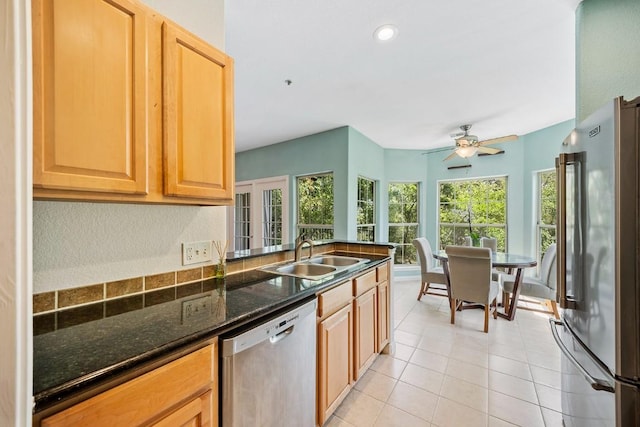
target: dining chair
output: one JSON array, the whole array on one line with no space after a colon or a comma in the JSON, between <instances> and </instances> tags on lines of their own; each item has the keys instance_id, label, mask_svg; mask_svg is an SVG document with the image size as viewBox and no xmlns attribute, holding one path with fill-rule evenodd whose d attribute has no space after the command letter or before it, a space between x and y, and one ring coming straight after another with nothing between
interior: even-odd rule
<instances>
[{"instance_id":1,"label":"dining chair","mask_svg":"<svg viewBox=\"0 0 640 427\"><path fill-rule=\"evenodd\" d=\"M553 314L556 319L560 319L555 299L556 295L556 244L551 244L544 254L541 262L539 275L535 277L524 276L521 280L519 293L521 302L533 302L549 306L550 310L537 309L522 305L518 305L517 308ZM503 287L503 305L507 311L509 303L519 303L509 298L512 293L515 280L515 275L502 274L500 279ZM543 301L533 301L522 298L523 296L535 298Z\"/></svg>"},{"instance_id":2,"label":"dining chair","mask_svg":"<svg viewBox=\"0 0 640 427\"><path fill-rule=\"evenodd\" d=\"M473 246L473 241L471 237L469 236L464 236L464 240L463 245L466 246L470 247Z\"/></svg>"},{"instance_id":3,"label":"dining chair","mask_svg":"<svg viewBox=\"0 0 640 427\"><path fill-rule=\"evenodd\" d=\"M478 303L484 305L484 332L488 333L490 312L494 312L492 317L497 318L497 298L500 292L500 283L492 280L492 269L491 250L486 248L459 246L447 246L445 250L447 254L450 284L451 302L451 324L455 324L455 314L460 304L467 302Z\"/></svg>"},{"instance_id":4,"label":"dining chair","mask_svg":"<svg viewBox=\"0 0 640 427\"><path fill-rule=\"evenodd\" d=\"M489 248L495 253L497 250L497 239L492 237L481 237L480 240L480 246L482 247Z\"/></svg>"},{"instance_id":5,"label":"dining chair","mask_svg":"<svg viewBox=\"0 0 640 427\"><path fill-rule=\"evenodd\" d=\"M497 252L497 239L492 237L480 237L480 246L491 249L493 253ZM492 280L499 281L500 275L504 272L496 268L492 268Z\"/></svg>"},{"instance_id":6,"label":"dining chair","mask_svg":"<svg viewBox=\"0 0 640 427\"><path fill-rule=\"evenodd\" d=\"M446 279L442 267L435 267L432 250L428 240L424 236L413 240L412 242L418 254L421 272L421 288L417 300L420 301L422 296L428 293L429 294L448 297L448 292L446 286ZM430 288L438 291L440 292L430 292ZM433 284L438 284L443 286L433 286Z\"/></svg>"}]
</instances>

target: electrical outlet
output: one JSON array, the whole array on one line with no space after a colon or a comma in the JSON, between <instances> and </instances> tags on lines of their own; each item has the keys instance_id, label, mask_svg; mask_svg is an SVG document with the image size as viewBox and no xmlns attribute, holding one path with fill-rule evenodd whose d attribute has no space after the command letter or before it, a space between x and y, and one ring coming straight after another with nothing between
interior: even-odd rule
<instances>
[{"instance_id":1,"label":"electrical outlet","mask_svg":"<svg viewBox=\"0 0 640 427\"><path fill-rule=\"evenodd\" d=\"M198 242L182 243L182 264L185 265L200 263L212 260L212 254L211 241L202 241Z\"/></svg>"},{"instance_id":2,"label":"electrical outlet","mask_svg":"<svg viewBox=\"0 0 640 427\"><path fill-rule=\"evenodd\" d=\"M212 295L209 294L201 297L182 302L182 316L181 320L182 324L211 316L213 301Z\"/></svg>"}]
</instances>

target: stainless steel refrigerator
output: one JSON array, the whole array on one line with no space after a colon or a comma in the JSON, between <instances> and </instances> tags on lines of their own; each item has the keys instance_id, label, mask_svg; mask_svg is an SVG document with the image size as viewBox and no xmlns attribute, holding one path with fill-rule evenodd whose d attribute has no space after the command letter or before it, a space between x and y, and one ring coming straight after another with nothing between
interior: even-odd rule
<instances>
[{"instance_id":1,"label":"stainless steel refrigerator","mask_svg":"<svg viewBox=\"0 0 640 427\"><path fill-rule=\"evenodd\" d=\"M557 246L558 301L563 309L560 321L551 320L552 331L561 350L561 392L564 426L640 426L640 308L639 265L640 217L639 138L640 96L632 101L616 98L595 112L580 124L563 143L560 155L556 160L558 200Z\"/></svg>"}]
</instances>

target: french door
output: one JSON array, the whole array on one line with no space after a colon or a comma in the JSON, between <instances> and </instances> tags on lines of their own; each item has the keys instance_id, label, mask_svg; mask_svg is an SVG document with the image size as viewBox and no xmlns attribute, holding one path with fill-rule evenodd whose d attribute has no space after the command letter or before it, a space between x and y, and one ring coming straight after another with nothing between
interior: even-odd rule
<instances>
[{"instance_id":1,"label":"french door","mask_svg":"<svg viewBox=\"0 0 640 427\"><path fill-rule=\"evenodd\" d=\"M231 207L228 220L231 250L238 250L251 249L288 243L289 214L288 195L288 176L283 176L236 183L235 206Z\"/></svg>"}]
</instances>

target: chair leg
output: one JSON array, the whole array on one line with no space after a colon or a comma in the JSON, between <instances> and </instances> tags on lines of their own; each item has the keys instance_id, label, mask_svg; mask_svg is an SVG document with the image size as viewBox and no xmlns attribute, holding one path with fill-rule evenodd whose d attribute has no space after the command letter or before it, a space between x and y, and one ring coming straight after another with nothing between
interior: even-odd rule
<instances>
[{"instance_id":1,"label":"chair leg","mask_svg":"<svg viewBox=\"0 0 640 427\"><path fill-rule=\"evenodd\" d=\"M484 332L488 334L489 318L490 304L485 304L484 309Z\"/></svg>"},{"instance_id":2,"label":"chair leg","mask_svg":"<svg viewBox=\"0 0 640 427\"><path fill-rule=\"evenodd\" d=\"M450 322L451 324L455 324L455 313L457 309L457 300L452 298L451 301L451 305L450 309L451 313Z\"/></svg>"},{"instance_id":3,"label":"chair leg","mask_svg":"<svg viewBox=\"0 0 640 427\"><path fill-rule=\"evenodd\" d=\"M502 293L502 300L503 310L504 308L505 312L508 312L509 308L509 303L510 297L509 299L510 294L508 292L504 291Z\"/></svg>"},{"instance_id":4,"label":"chair leg","mask_svg":"<svg viewBox=\"0 0 640 427\"><path fill-rule=\"evenodd\" d=\"M495 298L493 302L493 315L494 319L497 319L498 315L497 306L497 297Z\"/></svg>"},{"instance_id":5,"label":"chair leg","mask_svg":"<svg viewBox=\"0 0 640 427\"><path fill-rule=\"evenodd\" d=\"M419 294L417 298L418 301L420 301L422 296L424 295L425 291L425 287L426 283L425 282L421 282L421 286Z\"/></svg>"},{"instance_id":6,"label":"chair leg","mask_svg":"<svg viewBox=\"0 0 640 427\"><path fill-rule=\"evenodd\" d=\"M557 308L557 304L555 300L549 300L554 316L556 319L560 319L559 313Z\"/></svg>"}]
</instances>

